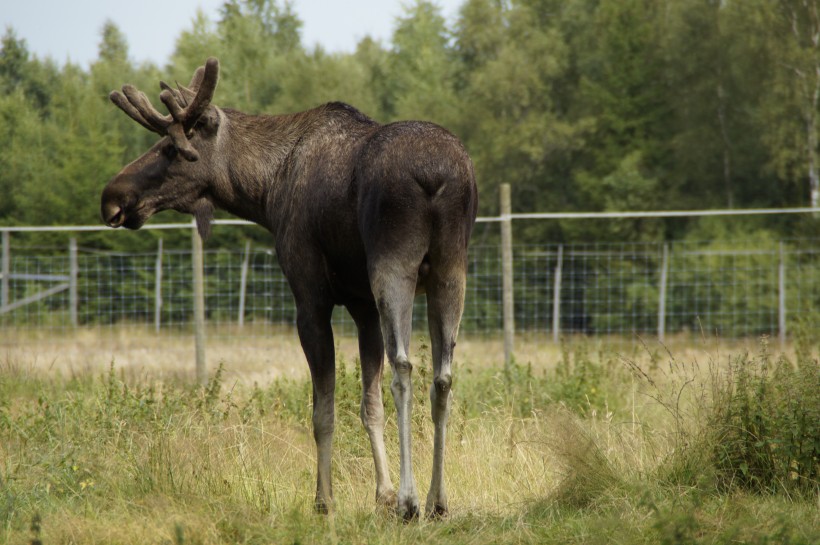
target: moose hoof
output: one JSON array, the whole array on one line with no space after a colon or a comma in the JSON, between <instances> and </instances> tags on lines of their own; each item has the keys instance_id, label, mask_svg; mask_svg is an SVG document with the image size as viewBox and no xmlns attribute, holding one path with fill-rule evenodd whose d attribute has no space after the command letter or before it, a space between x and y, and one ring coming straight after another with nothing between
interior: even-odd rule
<instances>
[{"instance_id":1,"label":"moose hoof","mask_svg":"<svg viewBox=\"0 0 820 545\"><path fill-rule=\"evenodd\" d=\"M409 522L418 518L419 514L419 506L417 501L412 498L407 498L403 499L399 499L397 506L397 515L402 518L404 522Z\"/></svg>"},{"instance_id":2,"label":"moose hoof","mask_svg":"<svg viewBox=\"0 0 820 545\"><path fill-rule=\"evenodd\" d=\"M448 507L444 505L437 502L431 507L428 506L426 510L428 515L426 515L429 520L440 520L446 518L448 515Z\"/></svg>"},{"instance_id":3,"label":"moose hoof","mask_svg":"<svg viewBox=\"0 0 820 545\"><path fill-rule=\"evenodd\" d=\"M316 498L314 502L314 511L318 514L323 515L327 515L331 511L331 507L329 503L325 500L320 498Z\"/></svg>"},{"instance_id":4,"label":"moose hoof","mask_svg":"<svg viewBox=\"0 0 820 545\"><path fill-rule=\"evenodd\" d=\"M376 497L376 502L378 506L390 509L397 507L397 496L396 492L392 489L382 493L377 492Z\"/></svg>"}]
</instances>

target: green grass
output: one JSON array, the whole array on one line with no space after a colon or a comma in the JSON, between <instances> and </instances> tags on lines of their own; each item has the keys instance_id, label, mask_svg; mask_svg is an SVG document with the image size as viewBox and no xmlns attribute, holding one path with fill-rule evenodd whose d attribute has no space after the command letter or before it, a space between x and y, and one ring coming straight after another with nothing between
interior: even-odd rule
<instances>
[{"instance_id":1,"label":"green grass","mask_svg":"<svg viewBox=\"0 0 820 545\"><path fill-rule=\"evenodd\" d=\"M335 513L327 517L313 514L314 450L310 425L309 381L284 377L262 387L228 382L221 366L206 387L195 387L173 378L131 373L112 364L108 372L79 371L67 375L45 372L23 361L6 360L0 369L0 543L408 543L419 542L460 543L820 543L819 462L820 371L814 338L800 335L792 359L772 354L764 338L757 353L739 353L703 362L678 360L662 347L636 347L628 353L579 341L565 347L557 362L516 364L507 369L459 367L455 381L446 473L452 513L446 521L403 523L376 506L370 448L358 418L359 376L357 365L340 358L337 374L337 423L334 450ZM431 366L422 346L415 361L414 463L422 500L426 493L432 457L432 432L427 395ZM394 408L386 386L388 455L395 470L398 465Z\"/></svg>"}]
</instances>

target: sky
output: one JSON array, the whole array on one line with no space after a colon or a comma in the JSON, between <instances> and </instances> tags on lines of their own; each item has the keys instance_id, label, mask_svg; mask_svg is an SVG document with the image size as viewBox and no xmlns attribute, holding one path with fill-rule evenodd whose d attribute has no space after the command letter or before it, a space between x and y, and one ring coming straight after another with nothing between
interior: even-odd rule
<instances>
[{"instance_id":1,"label":"sky","mask_svg":"<svg viewBox=\"0 0 820 545\"><path fill-rule=\"evenodd\" d=\"M87 67L96 57L102 27L106 20L112 20L126 36L131 60L137 62L151 61L163 67L170 59L177 38L183 30L191 28L196 9L200 9L213 21L217 21L222 0L0 0L0 22L3 34L10 25L18 37L24 39L29 51L41 58L49 57L61 64L68 61ZM402 6L409 0L292 0L294 10L303 22L302 43L309 48L319 44L328 52L352 52L357 42L368 35L387 44L392 33L396 18L403 13ZM453 23L462 0L436 0L449 24Z\"/></svg>"}]
</instances>

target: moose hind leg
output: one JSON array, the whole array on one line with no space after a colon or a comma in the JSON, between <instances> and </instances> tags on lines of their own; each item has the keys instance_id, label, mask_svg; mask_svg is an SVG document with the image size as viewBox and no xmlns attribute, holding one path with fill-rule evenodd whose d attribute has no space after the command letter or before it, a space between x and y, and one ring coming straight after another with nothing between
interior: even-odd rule
<instances>
[{"instance_id":1,"label":"moose hind leg","mask_svg":"<svg viewBox=\"0 0 820 545\"><path fill-rule=\"evenodd\" d=\"M446 516L448 512L448 504L444 481L444 464L446 429L451 407L452 364L455 345L464 302L465 276L462 267L454 266L442 274L434 267L426 284L429 325L434 368L434 378L430 388L431 414L434 425L434 448L431 484L427 498L425 512L428 517L433 518Z\"/></svg>"},{"instance_id":2,"label":"moose hind leg","mask_svg":"<svg viewBox=\"0 0 820 545\"><path fill-rule=\"evenodd\" d=\"M386 450L384 440L384 426L385 422L382 392L382 382L384 359L384 348L377 309L373 304L348 306L357 326L362 375L362 396L360 414L362 422L369 436L374 463L376 480L376 502L387 507L396 507L397 497L388 470Z\"/></svg>"},{"instance_id":3,"label":"moose hind leg","mask_svg":"<svg viewBox=\"0 0 820 545\"><path fill-rule=\"evenodd\" d=\"M400 459L400 481L397 502L397 513L407 521L417 517L419 513L419 503L417 489L412 469L411 450L412 379L412 365L408 357L412 320L412 309L415 292L418 264L404 267L398 262L384 263L371 267L371 284L379 312L383 340L393 374L391 389L397 413Z\"/></svg>"},{"instance_id":4,"label":"moose hind leg","mask_svg":"<svg viewBox=\"0 0 820 545\"><path fill-rule=\"evenodd\" d=\"M300 340L309 365L313 387L313 410L312 423L317 452L317 482L315 502L315 510L320 513L327 513L332 507L331 461L335 414L334 396L335 386L335 352L330 317L332 309L297 307L297 327Z\"/></svg>"}]
</instances>

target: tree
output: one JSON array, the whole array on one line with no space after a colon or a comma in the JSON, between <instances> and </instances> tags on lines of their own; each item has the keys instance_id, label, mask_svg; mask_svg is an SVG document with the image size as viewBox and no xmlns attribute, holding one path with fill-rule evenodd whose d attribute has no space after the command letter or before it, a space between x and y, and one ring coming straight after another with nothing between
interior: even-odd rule
<instances>
[{"instance_id":1,"label":"tree","mask_svg":"<svg viewBox=\"0 0 820 545\"><path fill-rule=\"evenodd\" d=\"M660 40L664 30L660 1L632 0L601 0L592 13L590 24L579 39L584 39L587 45L576 51L579 76L579 107L584 114L595 119L595 131L589 141L592 159L588 168L594 174L605 175L617 167L623 157L634 151L640 151L649 164L660 168L663 152L663 128L668 120L667 104L663 99L667 90L663 76Z\"/></svg>"},{"instance_id":2,"label":"tree","mask_svg":"<svg viewBox=\"0 0 820 545\"><path fill-rule=\"evenodd\" d=\"M39 121L36 111L26 99L22 92L18 90L12 93L6 92L0 96L0 192L3 196L0 200L0 220L7 224L19 222L20 209L17 200L17 193L25 171L31 166L25 153L29 147L22 143L29 140L25 137Z\"/></svg>"},{"instance_id":3,"label":"tree","mask_svg":"<svg viewBox=\"0 0 820 545\"><path fill-rule=\"evenodd\" d=\"M220 94L228 103L237 108L249 111L275 111L275 103L282 91L280 77L292 61L305 55L298 36L301 23L293 12L291 4L287 2L281 7L276 0L230 0L222 7L222 18L217 25L217 33L220 43L219 47L223 68L223 80L231 83L220 88ZM205 59L200 59L198 65Z\"/></svg>"},{"instance_id":4,"label":"tree","mask_svg":"<svg viewBox=\"0 0 820 545\"><path fill-rule=\"evenodd\" d=\"M671 17L661 42L664 61L662 72L668 83L666 98L671 114L666 128L668 135L665 139L669 154L668 180L676 195L673 208L691 208L699 205L686 201L697 199L701 205L734 207L736 199L734 154L738 144L736 131L735 107L741 98L737 95L729 62L730 54L728 41L723 28L719 2L704 2L700 0L682 0L670 6Z\"/></svg>"},{"instance_id":5,"label":"tree","mask_svg":"<svg viewBox=\"0 0 820 545\"><path fill-rule=\"evenodd\" d=\"M504 2L500 0L468 0L461 6L455 32L457 39L454 45L462 73L468 73L480 68L489 61L495 59L505 39L505 27L506 27Z\"/></svg>"},{"instance_id":6,"label":"tree","mask_svg":"<svg viewBox=\"0 0 820 545\"><path fill-rule=\"evenodd\" d=\"M102 36L98 51L99 61L112 64L123 65L128 64L128 46L124 35L113 21L107 20L104 24L101 32Z\"/></svg>"},{"instance_id":7,"label":"tree","mask_svg":"<svg viewBox=\"0 0 820 545\"><path fill-rule=\"evenodd\" d=\"M373 106L362 105L368 115L380 121L388 121L391 110L391 83L389 79L389 52L370 37L364 37L357 45L353 58L355 62L361 69L362 85L372 94Z\"/></svg>"},{"instance_id":8,"label":"tree","mask_svg":"<svg viewBox=\"0 0 820 545\"><path fill-rule=\"evenodd\" d=\"M222 45L214 23L209 20L204 11L198 9L193 19L192 28L183 30L176 40L174 52L172 53L170 65L173 70L181 74L191 74L204 62L203 55L222 56Z\"/></svg>"},{"instance_id":9,"label":"tree","mask_svg":"<svg viewBox=\"0 0 820 545\"><path fill-rule=\"evenodd\" d=\"M24 40L17 38L15 31L8 26L1 40L2 46L0 53L0 89L5 95L25 81L25 68L29 58L29 54Z\"/></svg>"},{"instance_id":10,"label":"tree","mask_svg":"<svg viewBox=\"0 0 820 545\"><path fill-rule=\"evenodd\" d=\"M392 37L393 47L390 53L388 73L391 95L391 117L397 119L426 119L447 125L457 109L453 87L454 82L450 50L448 46L449 33L439 7L427 0L419 0L405 7L404 15L399 18Z\"/></svg>"},{"instance_id":11,"label":"tree","mask_svg":"<svg viewBox=\"0 0 820 545\"><path fill-rule=\"evenodd\" d=\"M820 175L818 171L818 107L820 100L820 17L817 0L780 0L775 4L768 2L755 2L756 13L762 23L759 29L766 36L768 46L775 56L776 68L772 75L771 98L770 106L775 126L767 140L772 150L773 164L782 177L808 178L809 200L812 207L820 206Z\"/></svg>"},{"instance_id":12,"label":"tree","mask_svg":"<svg viewBox=\"0 0 820 545\"><path fill-rule=\"evenodd\" d=\"M47 109L53 91L54 83L58 76L56 66L50 61L42 62L31 58L25 40L17 38L13 29L8 27L0 42L0 95L10 94L19 89L32 100L34 106L42 110Z\"/></svg>"},{"instance_id":13,"label":"tree","mask_svg":"<svg viewBox=\"0 0 820 545\"><path fill-rule=\"evenodd\" d=\"M481 191L486 195L496 195L498 183L513 181L515 210L567 209L566 200L570 194L562 169L580 147L589 124L585 119L569 120L556 97L560 96L569 65L569 50L554 20L542 16L542 8L518 3L509 8L494 2L472 1L462 9L455 46L461 61L459 100L462 118L453 125L465 140L475 162ZM480 20L484 15L499 22L500 36L481 27ZM496 213L495 199L482 199L482 213Z\"/></svg>"}]
</instances>

